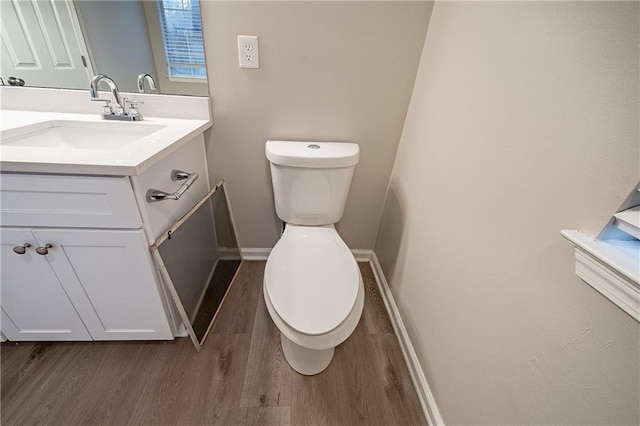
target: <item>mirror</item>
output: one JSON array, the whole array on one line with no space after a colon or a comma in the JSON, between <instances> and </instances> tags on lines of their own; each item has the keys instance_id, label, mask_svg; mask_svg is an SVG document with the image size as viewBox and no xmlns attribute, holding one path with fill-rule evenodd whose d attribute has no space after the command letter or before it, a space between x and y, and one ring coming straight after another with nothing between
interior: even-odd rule
<instances>
[{"instance_id":1,"label":"mirror","mask_svg":"<svg viewBox=\"0 0 640 426\"><path fill-rule=\"evenodd\" d=\"M196 61L200 71L204 70L203 40L201 34L199 4L198 0L34 0L4 1L0 2L0 30L1 40L0 76L5 84L9 84L9 76L24 80L25 86L74 89L88 89L91 76L98 74L105 74L112 78L122 92L138 92L137 79L140 74L147 73L153 75L158 91L152 91L145 83L146 93L154 93L209 96L205 72L192 76L169 76L162 28L169 28L183 37L179 40L185 46L184 50L200 49L200 56Z\"/></svg>"},{"instance_id":2,"label":"mirror","mask_svg":"<svg viewBox=\"0 0 640 426\"><path fill-rule=\"evenodd\" d=\"M221 182L152 245L151 251L166 287L171 296L195 347L199 351L223 302L242 260L225 194L224 184Z\"/></svg>"}]
</instances>

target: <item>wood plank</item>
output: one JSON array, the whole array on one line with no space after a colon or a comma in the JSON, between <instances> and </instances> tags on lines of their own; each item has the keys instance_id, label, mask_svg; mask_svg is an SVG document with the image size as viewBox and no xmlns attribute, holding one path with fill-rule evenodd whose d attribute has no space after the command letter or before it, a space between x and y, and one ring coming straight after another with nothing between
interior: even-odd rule
<instances>
[{"instance_id":1,"label":"wood plank","mask_svg":"<svg viewBox=\"0 0 640 426\"><path fill-rule=\"evenodd\" d=\"M197 421L192 423L223 425L230 425L237 424L240 413L239 401L241 393L241 386L246 370L250 341L250 335L226 335L218 334L209 336L214 350L205 352L210 355L202 368L205 372L200 371L200 376L198 380L199 392L204 398L198 405L198 411ZM208 366L209 371L205 371Z\"/></svg>"},{"instance_id":2,"label":"wood plank","mask_svg":"<svg viewBox=\"0 0 640 426\"><path fill-rule=\"evenodd\" d=\"M255 426L287 426L291 425L290 420L290 407L280 407L244 407L240 409L241 416L238 425Z\"/></svg>"},{"instance_id":3,"label":"wood plank","mask_svg":"<svg viewBox=\"0 0 640 426\"><path fill-rule=\"evenodd\" d=\"M86 392L95 380L97 367L96 360L101 360L103 354L115 346L101 343L54 343L41 346L45 348L24 378L29 381L21 387L19 393L6 402L3 400L2 424L30 424L34 423L73 424L73 412L86 397L95 394ZM97 388L97 397L104 393L104 388ZM117 372L109 371L110 376ZM138 371L141 375L145 371Z\"/></svg>"},{"instance_id":4,"label":"wood plank","mask_svg":"<svg viewBox=\"0 0 640 426\"><path fill-rule=\"evenodd\" d=\"M382 298L379 293L377 283L370 264L362 262L358 264L362 275L366 294L363 312L364 326L369 334L394 334L394 330Z\"/></svg>"},{"instance_id":5,"label":"wood plank","mask_svg":"<svg viewBox=\"0 0 640 426\"><path fill-rule=\"evenodd\" d=\"M23 382L22 378L26 375L30 367L38 357L42 349L37 343L29 342L7 342L2 344L0 351L1 375L0 398L0 406L7 400L11 400L14 393L18 391Z\"/></svg>"},{"instance_id":6,"label":"wood plank","mask_svg":"<svg viewBox=\"0 0 640 426\"><path fill-rule=\"evenodd\" d=\"M379 396L386 402L383 406L385 410L384 417L389 424L416 425L427 425L426 421L421 410L420 403L410 378L408 369L404 361L396 335L377 335L372 337L372 359L375 360L378 379L382 381L382 386L377 389L383 389L383 394Z\"/></svg>"},{"instance_id":7,"label":"wood plank","mask_svg":"<svg viewBox=\"0 0 640 426\"><path fill-rule=\"evenodd\" d=\"M284 357L280 342L280 332L271 319L269 315L264 301L263 292L259 290L253 331L246 375L244 380L240 405L244 407L291 405L292 391L296 391L290 385L293 375L298 375L289 365Z\"/></svg>"},{"instance_id":8,"label":"wood plank","mask_svg":"<svg viewBox=\"0 0 640 426\"><path fill-rule=\"evenodd\" d=\"M86 344L86 362L76 366L71 359L66 362L70 368L75 369L83 380L75 381L71 398L58 399L55 404L59 408L50 414L49 424L81 425L86 424L128 424L136 402L144 393L145 382L142 378L148 377L157 365L159 352L152 350L162 344L156 343L123 342L116 345L102 344L94 348L92 344ZM48 400L52 399L47 393L35 399ZM48 391L54 395L57 391L54 384ZM68 349L67 353L74 353Z\"/></svg>"},{"instance_id":9,"label":"wood plank","mask_svg":"<svg viewBox=\"0 0 640 426\"><path fill-rule=\"evenodd\" d=\"M292 424L299 425L359 425L366 424L376 421L376 416L368 417L367 406L367 392L365 379L362 375L362 371L368 368L368 361L361 361L368 352L363 345L367 345L367 336L361 319L354 333L342 344L337 347L331 364L320 374L313 376L294 375L292 380L295 390L292 404L291 419Z\"/></svg>"},{"instance_id":10,"label":"wood plank","mask_svg":"<svg viewBox=\"0 0 640 426\"><path fill-rule=\"evenodd\" d=\"M198 370L203 367L201 360L204 354L203 352L196 352L192 346L190 339L179 339L173 344L161 346L148 347L155 353L146 355L154 365L143 380L143 386L139 394L133 396L132 403L124 406L133 405L132 409L126 411L131 415L128 420L123 419L121 424L155 425L160 424L178 424L183 423L192 418L193 411L192 406L197 400L193 397L198 395L196 391L196 379L202 372Z\"/></svg>"}]
</instances>

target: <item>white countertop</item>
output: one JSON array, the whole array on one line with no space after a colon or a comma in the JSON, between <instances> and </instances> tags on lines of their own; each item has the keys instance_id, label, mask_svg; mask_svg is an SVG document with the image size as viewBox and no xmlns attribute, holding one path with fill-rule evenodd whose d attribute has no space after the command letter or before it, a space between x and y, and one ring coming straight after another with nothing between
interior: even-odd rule
<instances>
[{"instance_id":1,"label":"white countertop","mask_svg":"<svg viewBox=\"0 0 640 426\"><path fill-rule=\"evenodd\" d=\"M129 176L138 175L213 125L210 120L161 118L145 116L143 121L131 123L133 125L159 125L164 127L118 149L82 149L0 145L0 171L5 172L80 174ZM98 113L92 114L46 112L34 111L1 110L0 115L0 134L4 137L10 137L18 128L48 121L60 120L67 121L104 123L105 128L112 122L122 124L127 122L102 120Z\"/></svg>"}]
</instances>

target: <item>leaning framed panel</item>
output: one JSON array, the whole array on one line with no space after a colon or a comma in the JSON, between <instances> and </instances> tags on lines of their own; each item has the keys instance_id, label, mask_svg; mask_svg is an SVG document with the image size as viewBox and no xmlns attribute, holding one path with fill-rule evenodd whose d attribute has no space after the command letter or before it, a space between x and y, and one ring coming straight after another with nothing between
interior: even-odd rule
<instances>
[{"instance_id":1,"label":"leaning framed panel","mask_svg":"<svg viewBox=\"0 0 640 426\"><path fill-rule=\"evenodd\" d=\"M234 224L227 200L224 181L221 181L166 232L158 238L150 248L163 282L171 296L196 350L200 350L223 303L242 261L237 241Z\"/></svg>"}]
</instances>

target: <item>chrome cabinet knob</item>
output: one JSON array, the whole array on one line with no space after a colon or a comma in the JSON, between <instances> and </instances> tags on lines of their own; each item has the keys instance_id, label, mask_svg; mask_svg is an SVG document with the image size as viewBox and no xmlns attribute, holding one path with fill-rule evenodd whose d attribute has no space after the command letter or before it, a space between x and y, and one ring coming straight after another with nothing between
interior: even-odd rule
<instances>
[{"instance_id":1,"label":"chrome cabinet knob","mask_svg":"<svg viewBox=\"0 0 640 426\"><path fill-rule=\"evenodd\" d=\"M26 249L32 246L28 243L26 243L21 246L17 246L13 247L14 254L15 253L19 255L23 255L26 253Z\"/></svg>"},{"instance_id":2,"label":"chrome cabinet knob","mask_svg":"<svg viewBox=\"0 0 640 426\"><path fill-rule=\"evenodd\" d=\"M36 253L40 255L47 255L49 251L50 250L48 249L53 247L53 245L48 243L43 247L43 246L35 248Z\"/></svg>"}]
</instances>

